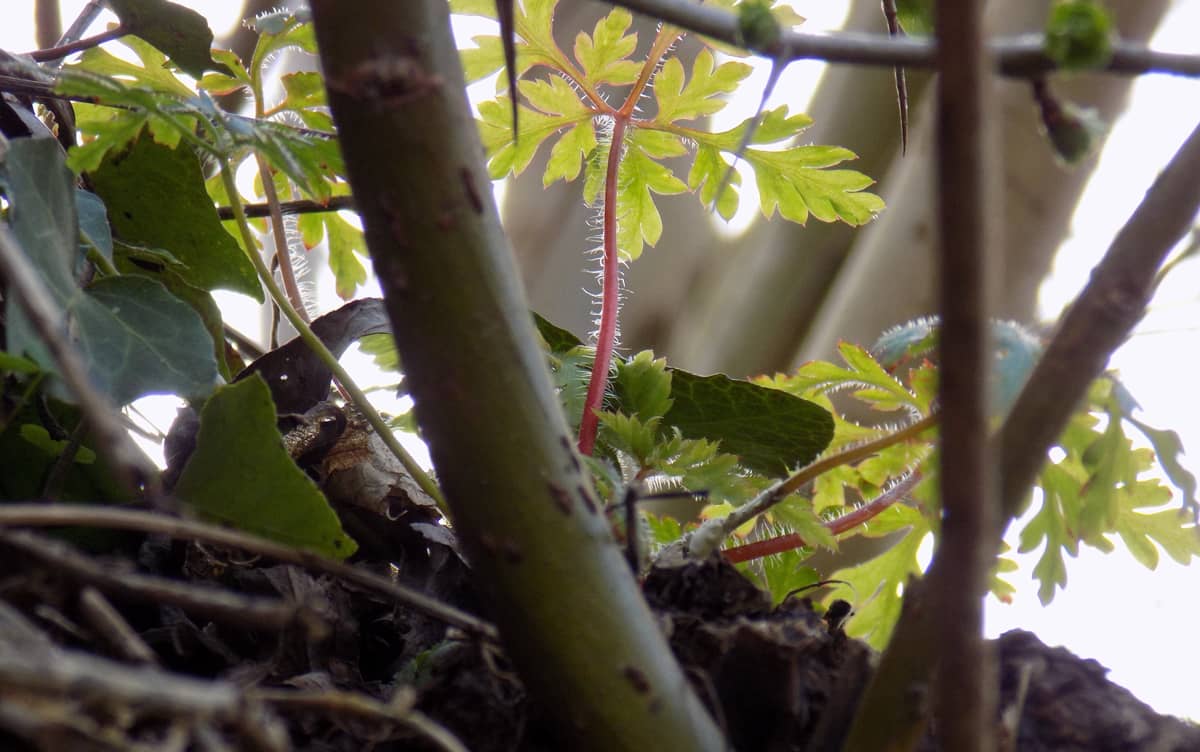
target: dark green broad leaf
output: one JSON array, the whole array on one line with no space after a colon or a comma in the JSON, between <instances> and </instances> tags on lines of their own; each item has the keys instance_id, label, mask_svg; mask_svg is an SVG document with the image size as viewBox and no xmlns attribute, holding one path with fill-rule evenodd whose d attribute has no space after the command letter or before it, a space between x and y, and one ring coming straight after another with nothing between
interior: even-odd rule
<instances>
[{"instance_id":1,"label":"dark green broad leaf","mask_svg":"<svg viewBox=\"0 0 1200 752\"><path fill-rule=\"evenodd\" d=\"M115 265L122 274L142 276L159 282L174 296L191 306L200 317L211 339L211 348L222 378L229 382L233 375L226 358L224 325L221 312L210 292L190 284L186 279L186 268L166 252L121 244L115 250Z\"/></svg>"},{"instance_id":2,"label":"dark green broad leaf","mask_svg":"<svg viewBox=\"0 0 1200 752\"><path fill-rule=\"evenodd\" d=\"M103 202L99 197L92 193L81 189L76 189L76 201L80 233L84 254L89 246L94 247L106 259L113 261L113 245L110 227L108 223L106 209Z\"/></svg>"},{"instance_id":3,"label":"dark green broad leaf","mask_svg":"<svg viewBox=\"0 0 1200 752\"><path fill-rule=\"evenodd\" d=\"M218 381L217 368L210 336L196 311L154 280L137 276L106 277L91 285L74 310L80 345L89 363L92 379L108 392L118 404L125 404L144 394L173 393L191 397L207 394Z\"/></svg>"},{"instance_id":4,"label":"dark green broad leaf","mask_svg":"<svg viewBox=\"0 0 1200 752\"><path fill-rule=\"evenodd\" d=\"M276 425L276 410L265 382L255 374L241 381L218 389L203 407L195 447L175 487L175 494L205 517L284 543L341 559L355 552L357 545L343 530L339 519L315 484L288 456Z\"/></svg>"},{"instance_id":5,"label":"dark green broad leaf","mask_svg":"<svg viewBox=\"0 0 1200 752\"><path fill-rule=\"evenodd\" d=\"M85 290L77 286L73 274L79 254L74 178L65 166L62 151L55 142L43 139L17 139L10 142L1 176L11 208L10 221L15 235L57 303L71 321L73 331L93 381L121 405L147 393L165 392L197 397L208 392L216 381L217 371L208 334L196 313L154 281L136 278L112 277L100 280ZM7 306L8 323L7 346L14 354L28 354L48 369L53 361L17 306ZM60 385L54 393L66 397Z\"/></svg>"},{"instance_id":6,"label":"dark green broad leaf","mask_svg":"<svg viewBox=\"0 0 1200 752\"><path fill-rule=\"evenodd\" d=\"M196 78L200 78L207 69L228 73L224 66L213 61L211 54L214 36L206 20L199 12L166 0L109 0L109 5L121 20L121 25L128 33L138 36L164 53L184 71Z\"/></svg>"},{"instance_id":7,"label":"dark green broad leaf","mask_svg":"<svg viewBox=\"0 0 1200 752\"><path fill-rule=\"evenodd\" d=\"M671 397L674 403L664 418L664 424L677 427L685 437L720 440L721 451L738 456L744 466L768 475L781 475L814 459L832 440L834 423L830 413L816 404L781 391L730 378L724 375L700 376L676 369L670 369L672 376Z\"/></svg>"},{"instance_id":8,"label":"dark green broad leaf","mask_svg":"<svg viewBox=\"0 0 1200 752\"><path fill-rule=\"evenodd\" d=\"M166 250L186 266L185 281L205 290L222 288L244 293L262 302L263 294L253 266L233 238L223 227L205 187L199 160L191 150L183 146L173 149L163 146L144 134L126 150L106 158L100 167L89 175L96 191L107 207L113 233L124 242Z\"/></svg>"},{"instance_id":9,"label":"dark green broad leaf","mask_svg":"<svg viewBox=\"0 0 1200 752\"><path fill-rule=\"evenodd\" d=\"M554 324L535 312L532 315L537 329L545 341L551 353L564 353L584 344L581 340L569 331Z\"/></svg>"}]
</instances>

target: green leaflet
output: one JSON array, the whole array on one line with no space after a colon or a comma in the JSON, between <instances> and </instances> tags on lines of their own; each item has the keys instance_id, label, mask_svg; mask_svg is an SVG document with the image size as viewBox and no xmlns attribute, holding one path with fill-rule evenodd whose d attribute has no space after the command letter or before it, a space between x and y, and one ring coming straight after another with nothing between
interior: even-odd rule
<instances>
[{"instance_id":1,"label":"green leaflet","mask_svg":"<svg viewBox=\"0 0 1200 752\"><path fill-rule=\"evenodd\" d=\"M93 382L120 405L146 394L163 392L195 397L206 395L218 379L211 338L198 314L155 281L139 277L106 277L81 290L75 283L75 271L80 258L74 182L57 144L50 139L28 138L9 141L2 178L11 209L10 220L17 239L67 317L71 320L76 342L87 363ZM12 299L7 302L7 347L15 354L28 353L47 371L54 363ZM60 385L55 387L57 397L70 398ZM91 232L99 234L94 216L89 221Z\"/></svg>"},{"instance_id":2,"label":"green leaflet","mask_svg":"<svg viewBox=\"0 0 1200 752\"><path fill-rule=\"evenodd\" d=\"M833 435L833 420L829 412L815 404L780 391L749 382L731 379L723 375L699 376L673 369L671 396L674 403L663 419L666 424L678 428L685 437L719 440L723 451L737 456L743 465L765 475L779 475L811 461L828 445Z\"/></svg>"},{"instance_id":3,"label":"green leaflet","mask_svg":"<svg viewBox=\"0 0 1200 752\"><path fill-rule=\"evenodd\" d=\"M341 560L354 552L358 546L343 531L339 519L313 481L289 458L276 425L276 411L265 382L257 374L218 389L203 407L195 451L189 458L176 485L175 494L203 516L290 545L303 547Z\"/></svg>"},{"instance_id":4,"label":"green leaflet","mask_svg":"<svg viewBox=\"0 0 1200 752\"><path fill-rule=\"evenodd\" d=\"M479 105L479 125L493 179L525 171L544 142L552 144L542 183L576 179L584 172L584 199L590 206L600 197L606 177L608 144L599 129L598 116L611 117L614 107L605 103L604 86L635 82L645 63L629 59L636 48L636 35L627 34L632 16L618 8L597 22L591 33L579 32L570 55L558 47L551 31L557 0L532 0L515 5L516 71L522 75L538 66L554 72L541 80L520 79L518 86L525 102L517 107L519 132L513 133L512 104L506 95ZM681 124L716 113L726 105L723 97L736 89L752 69L738 60L718 64L707 48L697 55L689 75L678 58L667 54L653 78L653 115L629 121L616 184L618 228L616 245L623 260L637 259L646 244L656 245L664 230L655 197L691 191L728 219L737 210L740 176L735 172L719 198L715 194L730 167L726 156L735 152L754 117L728 131L712 134ZM855 156L847 150L823 146L787 147L812 120L802 115L789 115L785 107L765 113L751 143L772 148L747 149L746 162L754 168L764 216L775 214L803 224L809 218L863 225L884 208L879 197L864 190L874 181L853 170L827 169ZM476 80L504 68L502 45L497 37L475 37L477 47L461 52L468 80ZM758 43L769 43L763 35L801 21L785 8L756 2L748 22ZM660 160L685 155L691 150L694 156L685 181ZM483 2L453 2L453 11L494 17L495 9Z\"/></svg>"},{"instance_id":5,"label":"green leaflet","mask_svg":"<svg viewBox=\"0 0 1200 752\"><path fill-rule=\"evenodd\" d=\"M191 150L184 148L171 149L142 137L124 152L110 156L90 176L97 193L105 202L114 233L125 242L166 250L183 264L186 282L206 290L222 288L243 293L261 301L263 294L253 266L229 233L223 228L204 186L199 160ZM162 217L171 217L171 222L163 222Z\"/></svg>"},{"instance_id":6,"label":"green leaflet","mask_svg":"<svg viewBox=\"0 0 1200 752\"><path fill-rule=\"evenodd\" d=\"M109 5L118 16L127 32L140 37L167 55L181 69L198 78L207 70L220 70L221 66L213 61L210 51L213 44L213 34L204 17L196 11L166 0L109 0Z\"/></svg>"}]
</instances>

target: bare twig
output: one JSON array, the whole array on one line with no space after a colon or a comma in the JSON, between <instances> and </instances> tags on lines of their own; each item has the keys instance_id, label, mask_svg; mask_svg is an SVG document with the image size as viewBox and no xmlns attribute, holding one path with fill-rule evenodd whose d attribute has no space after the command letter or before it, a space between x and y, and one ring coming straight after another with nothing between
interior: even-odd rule
<instances>
[{"instance_id":1,"label":"bare twig","mask_svg":"<svg viewBox=\"0 0 1200 752\"><path fill-rule=\"evenodd\" d=\"M291 258L286 231L283 221L283 217L271 167L261 153L256 153L255 157L267 205L272 230L271 234L274 242L276 259L285 291L294 309L305 322L311 322L306 306L298 286Z\"/></svg>"},{"instance_id":2,"label":"bare twig","mask_svg":"<svg viewBox=\"0 0 1200 752\"><path fill-rule=\"evenodd\" d=\"M934 708L940 743L947 749L984 752L993 748L990 730L996 701L994 661L983 640L983 602L991 563L995 556L996 512L993 498L992 465L988 456L988 381L990 344L986 271L994 240L993 209L997 203L989 188L989 118L986 112L991 79L984 41L982 0L940 0L936 5L939 74L937 158L941 330L940 343L939 395L943 414L940 446L942 531L935 557L944 565L931 569L930 585L939 615Z\"/></svg>"},{"instance_id":3,"label":"bare twig","mask_svg":"<svg viewBox=\"0 0 1200 752\"><path fill-rule=\"evenodd\" d=\"M908 94L905 70L903 66L897 65L894 69L894 74L901 135L901 155L906 154L908 139ZM896 0L883 0L882 5L890 39L905 36L904 30L900 27L897 14Z\"/></svg>"},{"instance_id":4,"label":"bare twig","mask_svg":"<svg viewBox=\"0 0 1200 752\"><path fill-rule=\"evenodd\" d=\"M173 605L220 622L238 625L251 630L280 631L299 625L314 640L326 634L329 627L312 609L298 603L289 603L276 599L238 594L227 590L187 583L139 573L116 571L76 551L66 543L26 531L0 531L0 546L20 553L22 557L42 562L56 573L122 598L144 602Z\"/></svg>"},{"instance_id":5,"label":"bare twig","mask_svg":"<svg viewBox=\"0 0 1200 752\"><path fill-rule=\"evenodd\" d=\"M687 553L693 557L703 558L715 551L722 541L745 523L767 511L790 495L800 491L822 474L834 468L864 459L883 449L916 436L937 425L940 415L934 413L919 420L899 431L811 463L790 476L766 489L753 499L724 517L707 521L685 538Z\"/></svg>"},{"instance_id":6,"label":"bare twig","mask_svg":"<svg viewBox=\"0 0 1200 752\"><path fill-rule=\"evenodd\" d=\"M33 327L47 347L64 381L75 397L96 438L96 448L109 459L118 482L134 495L144 483L153 497L158 473L132 441L122 424L119 413L109 399L92 385L82 358L67 338L65 320L46 287L30 264L16 237L7 225L0 224L0 274L7 282Z\"/></svg>"},{"instance_id":7,"label":"bare twig","mask_svg":"<svg viewBox=\"0 0 1200 752\"><path fill-rule=\"evenodd\" d=\"M197 521L144 511L83 504L56 505L15 503L0 505L0 527L34 526L39 527L85 526L140 531L237 549L333 576L406 605L425 615L457 628L472 636L494 642L498 640L495 628L487 622L424 594L363 569L246 533Z\"/></svg>"},{"instance_id":8,"label":"bare twig","mask_svg":"<svg viewBox=\"0 0 1200 752\"><path fill-rule=\"evenodd\" d=\"M92 628L117 655L125 660L139 664L157 665L158 661L157 656L105 596L98 590L88 585L81 592L79 598L79 608L84 617Z\"/></svg>"},{"instance_id":9,"label":"bare twig","mask_svg":"<svg viewBox=\"0 0 1200 752\"><path fill-rule=\"evenodd\" d=\"M80 700L105 708L119 702L140 712L200 721L209 719L234 725L240 730L252 727L257 731L244 737L250 749L272 751L288 749L286 731L278 719L265 712L260 703L249 698L230 682L219 680L200 680L169 673L150 666L132 667L110 660L49 645L39 650L21 650L0 642L0 681L9 697L15 694L48 694Z\"/></svg>"},{"instance_id":10,"label":"bare twig","mask_svg":"<svg viewBox=\"0 0 1200 752\"><path fill-rule=\"evenodd\" d=\"M104 5L103 0L89 0L80 11L77 17L54 45L59 47L70 44L81 38L87 30L103 11Z\"/></svg>"},{"instance_id":11,"label":"bare twig","mask_svg":"<svg viewBox=\"0 0 1200 752\"><path fill-rule=\"evenodd\" d=\"M883 35L845 32L827 35L800 33L785 30L777 43L757 52L773 60L786 46L790 60L813 59L829 62L894 67L935 68L935 44L929 39L905 38L890 39ZM737 17L730 12L711 6L702 6L689 0L611 0L612 4L625 7L687 30L733 45L739 45ZM1192 77L1200 76L1200 55L1159 52L1118 40L1113 44L1113 56L1103 70L1113 74L1134 75L1149 73L1168 73ZM999 74L1012 77L1028 77L1053 72L1058 66L1044 54L1044 41L1041 35L1022 35L993 40L987 48Z\"/></svg>"},{"instance_id":12,"label":"bare twig","mask_svg":"<svg viewBox=\"0 0 1200 752\"><path fill-rule=\"evenodd\" d=\"M285 710L289 709L319 711L334 719L352 716L384 723L402 725L415 730L444 752L467 752L467 748L457 738L454 734L414 708L415 694L409 686L400 688L389 702L385 703L363 694L336 690L302 691L269 689L253 689L248 691L248 695L256 700Z\"/></svg>"},{"instance_id":13,"label":"bare twig","mask_svg":"<svg viewBox=\"0 0 1200 752\"><path fill-rule=\"evenodd\" d=\"M869 521L911 492L922 477L919 472L914 471L902 478L873 499L855 508L851 511L826 523L825 527L835 536L843 534L856 527ZM723 557L732 563L747 561L803 547L807 542L799 535L793 533L753 542L720 551Z\"/></svg>"},{"instance_id":14,"label":"bare twig","mask_svg":"<svg viewBox=\"0 0 1200 752\"><path fill-rule=\"evenodd\" d=\"M122 25L86 38L49 48L41 49L29 53L29 57L36 62L47 62L61 60L75 53L92 48L125 35L129 32Z\"/></svg>"},{"instance_id":15,"label":"bare twig","mask_svg":"<svg viewBox=\"0 0 1200 752\"><path fill-rule=\"evenodd\" d=\"M343 210L355 210L356 206L353 196L332 196L326 203L309 200L302 200L284 201L279 203L280 212L285 215L331 212ZM270 216L271 208L268 203L256 203L242 205L247 218L261 218ZM222 206L217 209L218 217L222 220L226 221L235 219L233 207Z\"/></svg>"}]
</instances>

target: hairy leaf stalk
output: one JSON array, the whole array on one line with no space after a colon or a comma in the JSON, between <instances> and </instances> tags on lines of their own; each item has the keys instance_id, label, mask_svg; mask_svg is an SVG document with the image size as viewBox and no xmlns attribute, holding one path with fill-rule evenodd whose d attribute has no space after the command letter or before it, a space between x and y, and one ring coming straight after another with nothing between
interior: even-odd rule
<instances>
[{"instance_id":1,"label":"hairy leaf stalk","mask_svg":"<svg viewBox=\"0 0 1200 752\"><path fill-rule=\"evenodd\" d=\"M420 423L444 488L456 529L471 559L475 578L517 669L530 691L555 715L572 748L600 750L724 750L724 739L686 682L614 541L561 413L493 201L443 0L345 2L314 0L312 8L330 102L373 262L380 280Z\"/></svg>"}]
</instances>

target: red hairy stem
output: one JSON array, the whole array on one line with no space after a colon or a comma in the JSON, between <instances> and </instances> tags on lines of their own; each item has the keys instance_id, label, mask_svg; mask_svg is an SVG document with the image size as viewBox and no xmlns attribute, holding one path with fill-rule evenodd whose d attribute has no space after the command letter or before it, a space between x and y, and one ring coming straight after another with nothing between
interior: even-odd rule
<instances>
[{"instance_id":1,"label":"red hairy stem","mask_svg":"<svg viewBox=\"0 0 1200 752\"><path fill-rule=\"evenodd\" d=\"M597 348L580 426L578 445L581 454L592 455L598 429L598 412L601 406L615 344L619 301L619 255L616 241L617 229L617 188L621 149L629 116L618 113L614 118L605 185L603 213L603 265L601 317L597 343Z\"/></svg>"},{"instance_id":2,"label":"red hairy stem","mask_svg":"<svg viewBox=\"0 0 1200 752\"><path fill-rule=\"evenodd\" d=\"M840 535L874 518L910 491L921 478L920 472L914 471L871 501L856 508L850 512L826 523L827 529L835 535ZM791 533L722 550L722 554L726 560L732 563L739 563L800 548L806 544L803 538L797 534Z\"/></svg>"},{"instance_id":3,"label":"red hairy stem","mask_svg":"<svg viewBox=\"0 0 1200 752\"><path fill-rule=\"evenodd\" d=\"M602 223L603 239L603 270L600 326L597 337L597 348L579 429L578 450L589 457L593 452L599 424L598 412L602 407L603 398L616 341L619 304L619 250L617 246L617 193L620 163L625 131L630 121L637 102L656 71L660 60L681 35L678 31L662 28L657 36L637 81L621 108L611 114L614 119L606 172Z\"/></svg>"}]
</instances>

